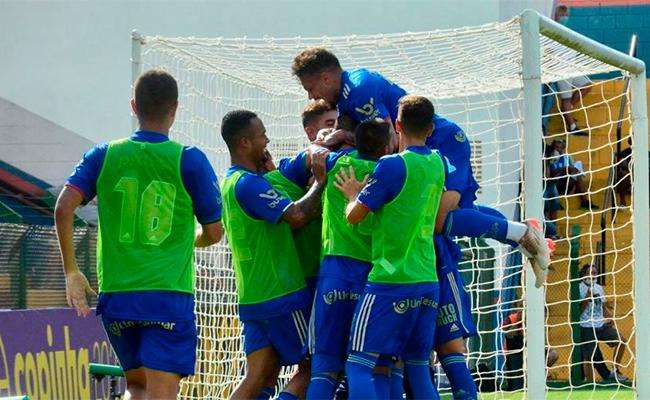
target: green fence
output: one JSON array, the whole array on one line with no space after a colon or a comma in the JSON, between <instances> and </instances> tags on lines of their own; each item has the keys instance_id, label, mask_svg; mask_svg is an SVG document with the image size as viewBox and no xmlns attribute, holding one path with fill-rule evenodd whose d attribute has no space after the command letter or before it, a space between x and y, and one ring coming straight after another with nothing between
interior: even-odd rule
<instances>
[{"instance_id":1,"label":"green fence","mask_svg":"<svg viewBox=\"0 0 650 400\"><path fill-rule=\"evenodd\" d=\"M65 281L59 249L54 226L43 226L19 224L0 223L0 309L15 309L53 307L65 306ZM87 276L92 286L96 288L96 278L95 259L97 231L95 227L86 226L74 228L74 240L79 267ZM94 306L95 299L90 299Z\"/></svg>"}]
</instances>

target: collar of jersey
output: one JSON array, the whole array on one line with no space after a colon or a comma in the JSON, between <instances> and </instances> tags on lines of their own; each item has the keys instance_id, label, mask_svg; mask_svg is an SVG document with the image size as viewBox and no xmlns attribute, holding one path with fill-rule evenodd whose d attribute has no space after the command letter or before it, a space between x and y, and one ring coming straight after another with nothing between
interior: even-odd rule
<instances>
[{"instance_id":1,"label":"collar of jersey","mask_svg":"<svg viewBox=\"0 0 650 400\"><path fill-rule=\"evenodd\" d=\"M139 130L134 132L130 139L135 141L142 142L158 143L168 141L169 137L163 133L152 131L143 130Z\"/></svg>"},{"instance_id":2,"label":"collar of jersey","mask_svg":"<svg viewBox=\"0 0 650 400\"><path fill-rule=\"evenodd\" d=\"M414 146L408 146L406 150L407 150L423 155L427 155L431 153L431 150L425 145L421 146L417 146L413 145Z\"/></svg>"},{"instance_id":3,"label":"collar of jersey","mask_svg":"<svg viewBox=\"0 0 650 400\"><path fill-rule=\"evenodd\" d=\"M226 176L230 176L231 175L237 171L242 171L257 175L261 174L257 172L236 164L232 164L229 168L226 174Z\"/></svg>"}]
</instances>

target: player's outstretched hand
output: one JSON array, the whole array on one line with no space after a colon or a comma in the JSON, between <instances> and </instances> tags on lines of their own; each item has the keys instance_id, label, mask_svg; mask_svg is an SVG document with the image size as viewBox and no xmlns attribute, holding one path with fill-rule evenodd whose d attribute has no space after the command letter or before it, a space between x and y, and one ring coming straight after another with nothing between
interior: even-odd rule
<instances>
[{"instance_id":1,"label":"player's outstretched hand","mask_svg":"<svg viewBox=\"0 0 650 400\"><path fill-rule=\"evenodd\" d=\"M68 305L76 309L78 316L86 317L91 311L88 305L86 297L87 294L97 295L91 287L86 277L80 271L76 271L66 274L66 297Z\"/></svg>"},{"instance_id":2,"label":"player's outstretched hand","mask_svg":"<svg viewBox=\"0 0 650 400\"><path fill-rule=\"evenodd\" d=\"M351 165L346 172L346 168L342 168L336 176L336 181L334 184L346 197L350 201L355 200L359 193L368 182L368 175L366 175L362 181L358 181L356 178L354 169Z\"/></svg>"},{"instance_id":3,"label":"player's outstretched hand","mask_svg":"<svg viewBox=\"0 0 650 400\"><path fill-rule=\"evenodd\" d=\"M325 184L327 180L326 164L326 160L328 155L328 151L317 151L312 156L312 164L311 168L316 184Z\"/></svg>"}]
</instances>

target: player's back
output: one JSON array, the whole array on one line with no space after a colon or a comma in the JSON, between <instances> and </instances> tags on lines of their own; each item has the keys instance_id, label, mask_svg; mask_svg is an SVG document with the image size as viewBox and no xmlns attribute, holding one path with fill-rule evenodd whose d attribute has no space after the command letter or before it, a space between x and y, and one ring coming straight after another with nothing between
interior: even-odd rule
<instances>
[{"instance_id":1,"label":"player's back","mask_svg":"<svg viewBox=\"0 0 650 400\"><path fill-rule=\"evenodd\" d=\"M437 150L448 162L448 173L446 185L447 189L460 192L459 208L472 208L477 198L476 193L480 186L474 177L471 162L471 147L470 142L466 135L458 125L452 121L436 114L433 119L434 127L433 133L427 138L426 143L427 147Z\"/></svg>"},{"instance_id":2,"label":"player's back","mask_svg":"<svg viewBox=\"0 0 650 400\"><path fill-rule=\"evenodd\" d=\"M167 290L193 293L194 271L193 258L194 236L194 217L191 197L186 190L181 177L181 157L184 146L172 141L153 143L124 139L110 142L97 182L99 225L98 252L98 279L101 293L144 290Z\"/></svg>"},{"instance_id":3,"label":"player's back","mask_svg":"<svg viewBox=\"0 0 650 400\"><path fill-rule=\"evenodd\" d=\"M443 190L445 173L443 161L438 153L421 154L407 150L398 154L386 157L399 157L403 160L406 170L404 185L397 196L375 213L372 243L373 268L368 278L368 282L399 284L405 284L437 281L436 268L436 261L433 244L433 234L438 207Z\"/></svg>"},{"instance_id":4,"label":"player's back","mask_svg":"<svg viewBox=\"0 0 650 400\"><path fill-rule=\"evenodd\" d=\"M383 118L388 114L394 123L397 117L398 105L399 99L405 95L406 91L377 72L362 68L343 71L342 78L341 89L337 106L339 113L348 115L358 122L364 122L376 118Z\"/></svg>"},{"instance_id":5,"label":"player's back","mask_svg":"<svg viewBox=\"0 0 650 400\"><path fill-rule=\"evenodd\" d=\"M328 172L328 180L323 196L322 256L344 256L367 262L371 262L371 241L372 219L371 215L359 224L353 225L347 222L345 215L345 209L347 205L347 200L341 191L335 186L336 176L342 168L347 171L349 167L353 167L357 179L362 179L372 171L377 162L362 159L356 150L338 158L333 166Z\"/></svg>"}]
</instances>

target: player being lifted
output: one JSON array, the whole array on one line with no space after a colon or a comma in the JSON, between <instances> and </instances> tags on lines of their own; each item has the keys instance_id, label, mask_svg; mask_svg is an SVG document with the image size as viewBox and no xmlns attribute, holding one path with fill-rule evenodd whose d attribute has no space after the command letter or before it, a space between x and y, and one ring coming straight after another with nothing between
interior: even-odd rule
<instances>
[{"instance_id":1,"label":"player being lifted","mask_svg":"<svg viewBox=\"0 0 650 400\"><path fill-rule=\"evenodd\" d=\"M368 219L362 223L355 225L349 224L345 218L345 209L348 201L335 186L335 177L342 169L346 170L351 167L355 170L357 178L362 179L372 171L378 159L388 153L391 137L390 126L381 120L372 120L360 124L354 132L356 151L329 153L326 166L328 173L327 184L323 196L322 260L310 324L310 349L312 364L312 375L307 395L308 399L332 399L345 365L350 327L357 301L361 295L371 267L371 240L372 222ZM375 374L375 382L387 380L387 375L379 376Z\"/></svg>"},{"instance_id":2,"label":"player being lifted","mask_svg":"<svg viewBox=\"0 0 650 400\"><path fill-rule=\"evenodd\" d=\"M438 150L449 162L449 170L439 210L440 217L435 230L450 237L458 236L487 237L516 246L530 259L539 287L544 283L547 266L550 262L549 250L537 221L532 220L521 223L507 220L498 210L474 206L478 185L473 176L470 162L471 150L468 140L464 133L456 124L435 114L433 118L434 132L426 141L428 147ZM363 69L343 70L335 55L323 48L309 48L296 55L292 67L293 74L297 76L310 98L321 98L338 105L339 119L345 116L354 121L363 121L374 118L381 118L392 124L396 121L399 99L407 93L403 89L376 72ZM476 388L462 356L464 349L464 338L475 334L476 330L471 319L471 310L457 266L460 250L454 242L438 238L436 242L440 268L444 266L449 270L439 275L440 281L441 300L453 301L453 308L441 303L441 309L454 315L446 315L444 320L453 322L440 327L439 333L446 329L460 328L447 335L439 335L449 341L437 344L438 355L449 379L455 396L460 399L476 398ZM450 271L455 279L449 282ZM454 292L465 294L455 297Z\"/></svg>"},{"instance_id":3,"label":"player being lifted","mask_svg":"<svg viewBox=\"0 0 650 400\"><path fill-rule=\"evenodd\" d=\"M90 312L85 297L92 291L84 275L79 271L75 257L72 234L74 209L98 196L99 232L97 247L97 270L99 293L97 309L112 346L125 373L130 399L176 399L180 378L194 374L197 338L194 311L194 247L205 247L219 241L222 235L220 195L216 176L205 155L195 147L185 147L167 138L175 117L178 95L177 83L171 75L161 70L151 70L141 75L137 80L131 105L141 128L129 138L98 145L86 153L68 180L57 201L55 214L56 225L66 278L66 294L69 305L85 316ZM195 215L202 227L201 232L195 236Z\"/></svg>"},{"instance_id":4,"label":"player being lifted","mask_svg":"<svg viewBox=\"0 0 650 400\"><path fill-rule=\"evenodd\" d=\"M238 109L223 116L221 132L231 156L231 165L222 184L224 224L233 258L239 305L239 316L243 324L244 346L247 362L246 375L230 398L241 399L269 398L269 393L262 393L263 389L277 378L280 366L300 364L299 371L279 395L279 399L303 398L309 379L309 369L305 357L310 301L292 234L292 228L300 228L321 214L320 198L325 182L317 180L303 197L293 202L276 191L259 171L266 158L268 140L264 125L254 112ZM314 155L314 168L324 167L324 155Z\"/></svg>"},{"instance_id":5,"label":"player being lifted","mask_svg":"<svg viewBox=\"0 0 650 400\"><path fill-rule=\"evenodd\" d=\"M409 95L401 98L396 123L400 153L380 158L368 180L360 182L343 168L337 176L337 186L345 195L349 202L345 210L347 221L352 224L359 224L372 212L373 223L371 242L372 269L354 314L349 343L349 353L346 368L350 389L350 399L378 399L373 382L373 368L381 357L400 357L404 362L405 374L410 377L414 397L420 399L439 398L429 376L429 355L433 346L435 324L437 313L438 287L433 237L436 216L445 181L445 167L441 157L425 146L425 140L432 130L433 106L425 97Z\"/></svg>"}]
</instances>

